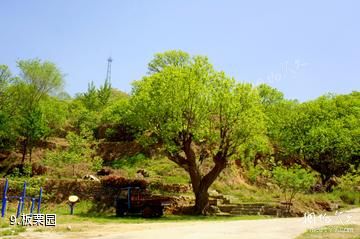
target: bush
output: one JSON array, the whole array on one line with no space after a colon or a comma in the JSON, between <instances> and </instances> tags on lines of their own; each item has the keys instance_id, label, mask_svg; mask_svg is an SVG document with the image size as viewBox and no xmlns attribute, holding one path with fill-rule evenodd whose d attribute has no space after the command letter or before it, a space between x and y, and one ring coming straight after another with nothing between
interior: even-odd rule
<instances>
[{"instance_id":1,"label":"bush","mask_svg":"<svg viewBox=\"0 0 360 239\"><path fill-rule=\"evenodd\" d=\"M353 168L349 172L338 179L338 184L335 188L335 191L340 194L340 199L344 202L348 204L355 204L360 203L360 171Z\"/></svg>"},{"instance_id":2,"label":"bush","mask_svg":"<svg viewBox=\"0 0 360 239\"><path fill-rule=\"evenodd\" d=\"M260 165L258 165L254 167L250 167L248 171L247 172L248 180L249 178L250 182L255 183L256 183L256 182L258 178L261 174L261 170L262 171L260 167L258 166Z\"/></svg>"},{"instance_id":3,"label":"bush","mask_svg":"<svg viewBox=\"0 0 360 239\"><path fill-rule=\"evenodd\" d=\"M296 165L289 168L287 168L280 166L275 167L273 171L273 178L275 182L281 189L284 195L284 198L290 208L290 206L295 196L298 192L303 192L309 189L316 181L315 175L311 172L303 168L302 169L300 165Z\"/></svg>"},{"instance_id":4,"label":"bush","mask_svg":"<svg viewBox=\"0 0 360 239\"><path fill-rule=\"evenodd\" d=\"M348 173L339 178L337 188L336 186L335 190L346 191L356 192L356 191L360 192L360 170L355 170L353 167Z\"/></svg>"},{"instance_id":5,"label":"bush","mask_svg":"<svg viewBox=\"0 0 360 239\"><path fill-rule=\"evenodd\" d=\"M112 166L112 167L117 169L127 167L132 167L135 165L139 164L147 159L145 155L141 153L140 153L136 155L131 157L127 157L119 159L113 161Z\"/></svg>"},{"instance_id":6,"label":"bush","mask_svg":"<svg viewBox=\"0 0 360 239\"><path fill-rule=\"evenodd\" d=\"M344 202L348 204L354 205L354 204L358 203L358 201L359 195L357 193L351 192L341 192L340 197L340 199Z\"/></svg>"}]
</instances>

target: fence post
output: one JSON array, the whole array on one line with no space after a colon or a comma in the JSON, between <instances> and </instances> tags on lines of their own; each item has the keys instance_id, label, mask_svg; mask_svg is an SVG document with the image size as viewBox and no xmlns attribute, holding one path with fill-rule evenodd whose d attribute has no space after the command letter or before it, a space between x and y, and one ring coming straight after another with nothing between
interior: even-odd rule
<instances>
[{"instance_id":1,"label":"fence post","mask_svg":"<svg viewBox=\"0 0 360 239\"><path fill-rule=\"evenodd\" d=\"M8 179L6 179L3 192L2 202L1 217L4 217L5 215L7 201L7 197L8 183Z\"/></svg>"}]
</instances>

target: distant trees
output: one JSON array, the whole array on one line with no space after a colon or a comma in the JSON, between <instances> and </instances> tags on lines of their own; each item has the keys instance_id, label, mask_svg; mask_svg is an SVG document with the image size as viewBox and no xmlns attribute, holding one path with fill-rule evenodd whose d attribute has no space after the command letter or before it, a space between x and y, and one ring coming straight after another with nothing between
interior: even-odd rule
<instances>
[{"instance_id":1,"label":"distant trees","mask_svg":"<svg viewBox=\"0 0 360 239\"><path fill-rule=\"evenodd\" d=\"M360 162L360 94L357 92L346 95L331 95L319 97L318 99L300 104L294 111L291 118L283 125L282 143L288 154L295 154L300 156L304 162L320 173L324 185L332 176L341 176L347 172L352 164L358 166Z\"/></svg>"},{"instance_id":2,"label":"distant trees","mask_svg":"<svg viewBox=\"0 0 360 239\"><path fill-rule=\"evenodd\" d=\"M98 88L95 86L93 82L89 83L87 92L80 94L71 102L70 107L71 116L70 119L72 124L77 130L79 132L84 129L90 130L95 132L97 128L103 124L108 123L119 123L120 119L124 115L118 115L118 112L125 113L123 109L127 103L129 96L126 94L118 90L112 88L110 83L106 80L105 83Z\"/></svg>"},{"instance_id":3,"label":"distant trees","mask_svg":"<svg viewBox=\"0 0 360 239\"><path fill-rule=\"evenodd\" d=\"M134 84L133 94L130 100L130 108L132 112L132 124L136 125L144 130L144 136L153 142L161 142L164 146L167 157L188 172L196 199L195 206L195 214L203 214L208 202L208 189L227 165L229 160L237 153L240 148L263 134L265 129L264 124L264 115L261 109L257 92L251 85L243 83L237 83L222 72L215 71L207 58L199 56L191 57L182 51L172 51L156 55L154 60L149 63L150 74ZM207 170L201 170L201 164L206 160L212 160L214 166Z\"/></svg>"},{"instance_id":4,"label":"distant trees","mask_svg":"<svg viewBox=\"0 0 360 239\"><path fill-rule=\"evenodd\" d=\"M6 65L0 65L0 149L12 150L18 143L22 148L22 163L31 158L33 147L41 140L52 135L67 136L69 141L79 141L81 145L90 145L97 130L103 126L105 133L131 129L130 137L113 137L116 141L120 138L133 139L136 131L139 135L138 140L148 144L158 143L162 145L164 154L188 173L190 178L196 199L195 212L199 214L204 212L208 201L208 189L233 158L249 162L265 161L279 163L290 167L295 164L307 166L318 172L324 184L333 176L342 176L354 168L357 173L360 163L360 92L355 92L345 95L326 95L303 103L285 98L281 91L264 84L254 87L249 84L237 82L222 72L216 71L205 56L193 56L181 51L168 51L155 55L148 65L148 74L134 83L132 94L128 95L111 87L110 82L106 81L98 88L92 81L88 86L88 90L72 98L61 90L64 83L63 74L54 63L35 59L18 61L19 75L14 77ZM78 152L75 146L62 155L54 157L58 160L77 164L77 160L83 157L91 158L87 152ZM93 137L83 136L83 132L91 132ZM86 137L88 142L80 142Z\"/></svg>"},{"instance_id":5,"label":"distant trees","mask_svg":"<svg viewBox=\"0 0 360 239\"><path fill-rule=\"evenodd\" d=\"M310 166L319 173L324 186L332 176L340 176L346 173L352 165L358 166L360 163L359 151L360 145L360 95L358 91L347 95L325 95L311 101L300 103L284 99L282 93L266 85L259 85L258 89L263 107L266 114L267 124L267 133L273 147L275 159L284 163L289 164L297 163L306 164Z\"/></svg>"}]
</instances>

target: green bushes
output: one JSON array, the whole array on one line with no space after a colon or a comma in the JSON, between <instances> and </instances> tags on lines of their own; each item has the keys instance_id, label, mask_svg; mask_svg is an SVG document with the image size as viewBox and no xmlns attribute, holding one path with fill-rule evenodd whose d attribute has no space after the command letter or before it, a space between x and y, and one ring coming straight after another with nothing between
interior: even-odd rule
<instances>
[{"instance_id":1,"label":"green bushes","mask_svg":"<svg viewBox=\"0 0 360 239\"><path fill-rule=\"evenodd\" d=\"M280 166L275 167L273 171L273 178L276 183L281 189L284 195L285 201L291 206L292 201L297 193L307 191L316 181L315 175L311 172L303 168L299 165L295 165L287 169L286 167Z\"/></svg>"},{"instance_id":2,"label":"green bushes","mask_svg":"<svg viewBox=\"0 0 360 239\"><path fill-rule=\"evenodd\" d=\"M338 184L335 188L335 193L339 194L340 199L344 202L348 204L359 204L360 202L360 171L353 168L352 167L351 171L340 178L339 177Z\"/></svg>"},{"instance_id":3,"label":"green bushes","mask_svg":"<svg viewBox=\"0 0 360 239\"><path fill-rule=\"evenodd\" d=\"M128 157L127 157L115 160L112 163L112 167L116 168L116 169L128 167L132 167L138 164L141 164L147 159L145 155L141 153L135 155L134 156Z\"/></svg>"}]
</instances>

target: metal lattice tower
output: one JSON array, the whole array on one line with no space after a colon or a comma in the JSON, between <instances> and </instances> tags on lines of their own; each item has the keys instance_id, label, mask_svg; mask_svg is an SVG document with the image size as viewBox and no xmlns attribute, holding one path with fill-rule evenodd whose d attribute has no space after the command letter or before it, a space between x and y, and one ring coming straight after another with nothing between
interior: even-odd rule
<instances>
[{"instance_id":1,"label":"metal lattice tower","mask_svg":"<svg viewBox=\"0 0 360 239\"><path fill-rule=\"evenodd\" d=\"M113 60L110 56L107 60L108 62L107 68L106 83L107 81L110 85L111 83L111 64Z\"/></svg>"}]
</instances>

